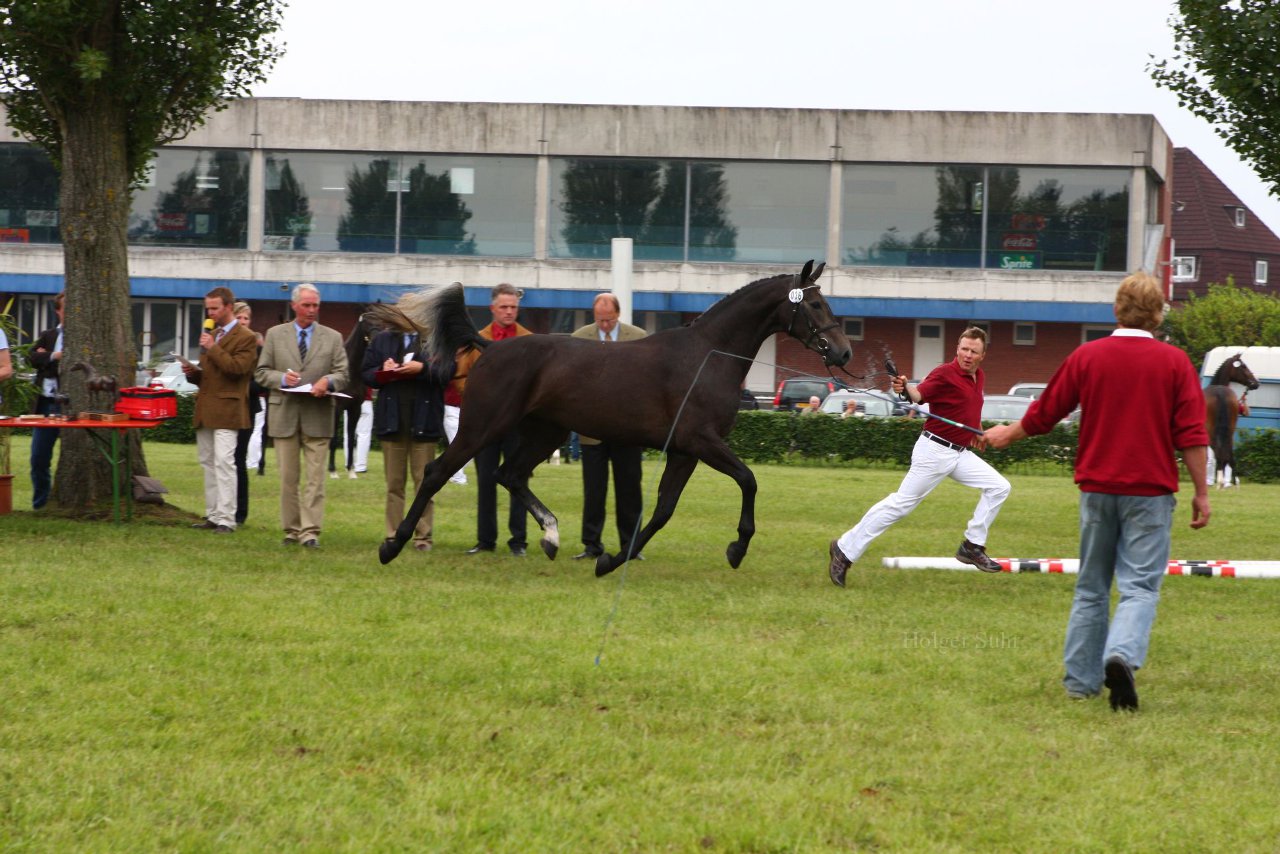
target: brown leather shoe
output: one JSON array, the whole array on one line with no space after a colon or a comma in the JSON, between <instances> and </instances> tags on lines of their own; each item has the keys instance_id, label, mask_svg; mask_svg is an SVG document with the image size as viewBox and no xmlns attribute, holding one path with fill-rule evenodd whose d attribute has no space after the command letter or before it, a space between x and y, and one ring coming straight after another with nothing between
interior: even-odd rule
<instances>
[{"instance_id":1,"label":"brown leather shoe","mask_svg":"<svg viewBox=\"0 0 1280 854\"><path fill-rule=\"evenodd\" d=\"M966 564L974 566L980 570L986 572L994 573L1002 571L1002 566L996 561L987 555L984 546L974 544L966 539L962 542L955 555L956 560Z\"/></svg>"},{"instance_id":2,"label":"brown leather shoe","mask_svg":"<svg viewBox=\"0 0 1280 854\"><path fill-rule=\"evenodd\" d=\"M830 544L830 552L829 575L832 582L837 586L844 588L847 572L851 565L851 561L846 557L840 548L837 540L832 540Z\"/></svg>"}]
</instances>

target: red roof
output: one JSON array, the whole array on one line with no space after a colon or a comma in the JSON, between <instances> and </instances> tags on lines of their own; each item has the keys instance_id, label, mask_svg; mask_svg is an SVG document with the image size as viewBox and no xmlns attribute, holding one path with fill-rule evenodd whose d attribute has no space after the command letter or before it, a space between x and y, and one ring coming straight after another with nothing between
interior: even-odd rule
<instances>
[{"instance_id":1,"label":"red roof","mask_svg":"<svg viewBox=\"0 0 1280 854\"><path fill-rule=\"evenodd\" d=\"M1280 256L1280 239L1188 148L1174 148L1172 189L1173 205L1172 237L1176 241L1176 255L1192 255L1211 250L1224 250L1258 256ZM1236 209L1245 209L1245 221L1243 227L1236 226Z\"/></svg>"}]
</instances>

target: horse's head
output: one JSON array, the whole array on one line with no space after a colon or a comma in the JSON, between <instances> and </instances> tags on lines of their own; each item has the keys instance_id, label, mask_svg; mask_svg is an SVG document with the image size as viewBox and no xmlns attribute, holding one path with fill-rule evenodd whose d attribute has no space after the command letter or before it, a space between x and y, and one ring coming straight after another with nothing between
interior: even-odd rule
<instances>
[{"instance_id":1,"label":"horse's head","mask_svg":"<svg viewBox=\"0 0 1280 854\"><path fill-rule=\"evenodd\" d=\"M1259 387L1259 383L1254 374L1242 360L1242 352L1229 359L1230 366L1227 378L1228 382L1236 382L1244 385L1247 390L1254 390Z\"/></svg>"},{"instance_id":2,"label":"horse's head","mask_svg":"<svg viewBox=\"0 0 1280 854\"><path fill-rule=\"evenodd\" d=\"M805 347L821 355L826 366L844 366L852 356L852 347L844 333L840 321L836 319L819 289L818 280L825 267L825 263L815 266L811 259L793 280L793 287L788 291L787 300L792 305L787 333L803 343Z\"/></svg>"}]
</instances>

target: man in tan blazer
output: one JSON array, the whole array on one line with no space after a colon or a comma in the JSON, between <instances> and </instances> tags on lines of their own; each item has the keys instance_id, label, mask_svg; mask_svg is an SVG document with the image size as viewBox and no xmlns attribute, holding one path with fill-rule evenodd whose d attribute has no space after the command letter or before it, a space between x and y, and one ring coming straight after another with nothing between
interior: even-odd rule
<instances>
[{"instance_id":1,"label":"man in tan blazer","mask_svg":"<svg viewBox=\"0 0 1280 854\"><path fill-rule=\"evenodd\" d=\"M620 540L620 554L626 554L643 509L641 485L643 448L580 436L584 497L582 532L583 551L575 559L594 559L604 552L602 539L605 520L610 464L613 471L615 491L615 519ZM593 301L594 323L583 326L573 333L573 337L611 343L637 340L646 336L644 329L620 322L620 304L613 293L600 293Z\"/></svg>"},{"instance_id":2,"label":"man in tan blazer","mask_svg":"<svg viewBox=\"0 0 1280 854\"><path fill-rule=\"evenodd\" d=\"M343 339L337 331L319 324L320 293L314 285L303 283L293 289L292 300L295 321L274 326L267 332L255 375L258 384L269 391L267 411L267 433L274 441L281 480L281 517L285 544L318 549L324 514L325 486L325 458L334 427L334 405L329 393L342 391L348 386L348 365ZM299 495L299 452L306 462L306 483Z\"/></svg>"},{"instance_id":3,"label":"man in tan blazer","mask_svg":"<svg viewBox=\"0 0 1280 854\"><path fill-rule=\"evenodd\" d=\"M204 297L206 315L213 325L212 329L206 328L199 340L202 354L199 366L184 364L183 370L188 380L198 386L193 422L196 434L199 460L204 472L205 519L191 527L221 534L234 532L236 526L237 488L235 454L238 431L249 425L246 403L250 379L254 370L257 352L256 336L237 321L234 312L235 297L228 287L216 287Z\"/></svg>"}]
</instances>

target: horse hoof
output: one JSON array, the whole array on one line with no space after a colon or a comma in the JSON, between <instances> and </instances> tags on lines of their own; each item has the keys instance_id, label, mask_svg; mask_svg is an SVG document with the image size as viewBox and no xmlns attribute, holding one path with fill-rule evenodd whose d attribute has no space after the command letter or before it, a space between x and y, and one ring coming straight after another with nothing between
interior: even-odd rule
<instances>
[{"instance_id":1,"label":"horse hoof","mask_svg":"<svg viewBox=\"0 0 1280 854\"><path fill-rule=\"evenodd\" d=\"M544 552L549 559L554 560L558 553L558 544L551 542L546 538L544 538L539 542Z\"/></svg>"},{"instance_id":2,"label":"horse hoof","mask_svg":"<svg viewBox=\"0 0 1280 854\"><path fill-rule=\"evenodd\" d=\"M730 543L726 551L726 556L731 568L737 569L745 557L747 551L747 547L735 542Z\"/></svg>"},{"instance_id":3,"label":"horse hoof","mask_svg":"<svg viewBox=\"0 0 1280 854\"><path fill-rule=\"evenodd\" d=\"M595 568L595 574L598 579L612 572L616 567L611 557L607 554L602 554L597 557Z\"/></svg>"},{"instance_id":4,"label":"horse hoof","mask_svg":"<svg viewBox=\"0 0 1280 854\"><path fill-rule=\"evenodd\" d=\"M404 546L393 538L384 541L379 548L379 558L382 565L388 564L397 557Z\"/></svg>"}]
</instances>

